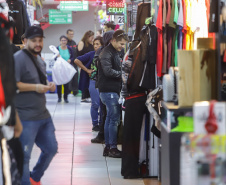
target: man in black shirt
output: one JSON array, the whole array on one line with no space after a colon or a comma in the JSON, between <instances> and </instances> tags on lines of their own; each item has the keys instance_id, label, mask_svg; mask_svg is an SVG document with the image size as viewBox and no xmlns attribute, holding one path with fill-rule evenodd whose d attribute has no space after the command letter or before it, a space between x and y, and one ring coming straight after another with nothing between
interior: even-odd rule
<instances>
[{"instance_id":1,"label":"man in black shirt","mask_svg":"<svg viewBox=\"0 0 226 185\"><path fill-rule=\"evenodd\" d=\"M68 41L67 45L71 47L73 51L74 57L75 60L77 57L77 45L75 41L73 39L74 35L74 31L72 29L68 29L67 31L67 35ZM69 90L73 91L73 95L75 96L78 92L78 72L77 72L69 83ZM73 62L72 64L77 71L78 71L78 69L77 65Z\"/></svg>"}]
</instances>

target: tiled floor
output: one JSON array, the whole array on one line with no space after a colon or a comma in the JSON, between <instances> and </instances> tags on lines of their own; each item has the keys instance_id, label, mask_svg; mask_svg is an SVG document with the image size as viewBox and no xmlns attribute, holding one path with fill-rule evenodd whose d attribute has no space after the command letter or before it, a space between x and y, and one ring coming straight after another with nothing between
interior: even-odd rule
<instances>
[{"instance_id":1,"label":"tiled floor","mask_svg":"<svg viewBox=\"0 0 226 185\"><path fill-rule=\"evenodd\" d=\"M61 103L57 103L57 94L47 94L47 107L51 114L55 125L58 144L58 153L54 158L44 176L42 180L42 185L145 185L161 185L157 180L147 180L143 181L142 179L136 180L125 180L121 177L120 172L121 160L102 156L103 148L103 144L91 144L90 140L95 137L97 133L91 131L92 126L89 112L90 110L90 103L80 103L80 97L75 97L69 94L69 104ZM35 146L32 153L30 167L32 168L36 162L41 151Z\"/></svg>"}]
</instances>

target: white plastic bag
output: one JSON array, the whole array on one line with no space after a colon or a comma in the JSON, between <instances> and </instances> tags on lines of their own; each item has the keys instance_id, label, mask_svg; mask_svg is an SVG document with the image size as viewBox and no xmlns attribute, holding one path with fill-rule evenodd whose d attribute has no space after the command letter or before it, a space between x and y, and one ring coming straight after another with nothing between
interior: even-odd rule
<instances>
[{"instance_id":1,"label":"white plastic bag","mask_svg":"<svg viewBox=\"0 0 226 185\"><path fill-rule=\"evenodd\" d=\"M60 85L68 83L73 77L77 71L76 70L71 64L66 61L60 56L61 57L57 57L57 59L52 69L52 78L54 82L56 85ZM59 52L55 46L51 45L50 47L49 45L50 50L54 52L54 59L59 53Z\"/></svg>"}]
</instances>

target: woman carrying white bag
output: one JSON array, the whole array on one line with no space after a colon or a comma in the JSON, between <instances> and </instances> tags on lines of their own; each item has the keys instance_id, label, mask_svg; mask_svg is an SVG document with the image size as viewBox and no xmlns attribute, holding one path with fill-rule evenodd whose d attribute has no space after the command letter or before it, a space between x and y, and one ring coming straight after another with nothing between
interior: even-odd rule
<instances>
[{"instance_id":1,"label":"woman carrying white bag","mask_svg":"<svg viewBox=\"0 0 226 185\"><path fill-rule=\"evenodd\" d=\"M74 61L74 57L72 49L67 45L68 40L66 36L62 35L60 38L60 46L57 47L53 46L48 47L57 55L57 59L54 65L52 70L52 74L53 80L57 86L58 102L61 102L62 100L62 84L64 87L64 101L65 103L69 103L68 98L69 88L68 90L68 85L70 81L73 77L76 72L76 71L72 65L70 63Z\"/></svg>"}]
</instances>

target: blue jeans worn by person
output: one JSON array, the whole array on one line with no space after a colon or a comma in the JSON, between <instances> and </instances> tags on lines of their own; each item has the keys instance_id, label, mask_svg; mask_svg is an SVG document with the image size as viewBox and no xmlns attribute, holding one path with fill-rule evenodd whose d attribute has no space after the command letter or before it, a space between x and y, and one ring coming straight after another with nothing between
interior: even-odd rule
<instances>
[{"instance_id":1,"label":"blue jeans worn by person","mask_svg":"<svg viewBox=\"0 0 226 185\"><path fill-rule=\"evenodd\" d=\"M98 118L99 116L98 117L98 112L100 105L100 100L99 93L98 89L95 88L95 85L96 81L90 79L89 87L89 91L91 99L91 107L90 112L92 120L92 122L93 126L97 126L99 122Z\"/></svg>"},{"instance_id":2,"label":"blue jeans worn by person","mask_svg":"<svg viewBox=\"0 0 226 185\"><path fill-rule=\"evenodd\" d=\"M32 179L38 182L39 182L45 171L48 167L51 161L57 152L58 146L55 135L55 128L52 121L51 117L49 117L49 118L41 120L33 121L22 121L23 129L23 131L20 137L20 139L24 152L24 164L23 168L22 185L30 185L30 181L29 178L32 177ZM33 169L33 170L30 174L29 167L29 163L31 155L32 150L34 143L38 146L41 150L42 151L38 160L38 161Z\"/></svg>"},{"instance_id":3,"label":"blue jeans worn by person","mask_svg":"<svg viewBox=\"0 0 226 185\"><path fill-rule=\"evenodd\" d=\"M106 147L115 148L117 148L117 136L118 126L120 122L120 106L118 102L119 98L119 96L117 93L113 92L101 92L100 95L101 101L106 105L107 113L104 130L105 139L105 143Z\"/></svg>"}]
</instances>

